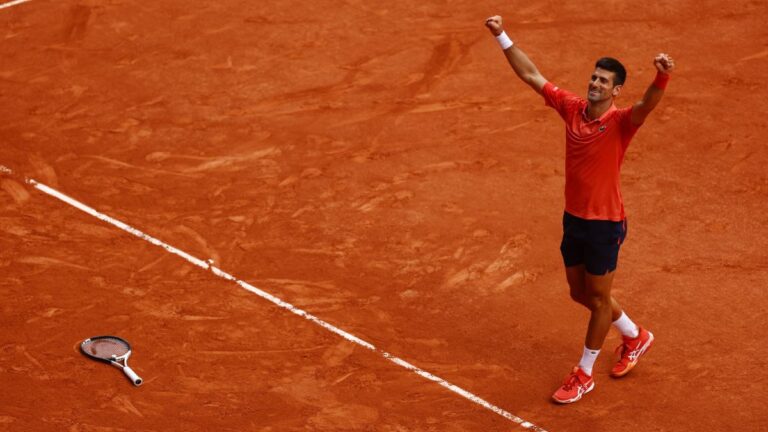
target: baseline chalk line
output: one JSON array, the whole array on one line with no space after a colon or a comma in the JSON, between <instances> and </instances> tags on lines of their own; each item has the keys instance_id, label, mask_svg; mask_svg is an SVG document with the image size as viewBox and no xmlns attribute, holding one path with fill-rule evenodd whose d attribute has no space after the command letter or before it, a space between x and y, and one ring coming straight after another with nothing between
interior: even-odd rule
<instances>
[{"instance_id":1,"label":"baseline chalk line","mask_svg":"<svg viewBox=\"0 0 768 432\"><path fill-rule=\"evenodd\" d=\"M528 430L538 432L547 432L546 430L531 423L477 396L470 392L383 350L379 349L372 344L353 335L299 308L228 273L213 265L212 261L202 260L145 233L125 223L100 212L52 188L33 179L25 178L25 182L40 191L72 206L86 213L163 249L172 254L176 255L201 268L210 271L215 275L226 280L231 281L248 291L318 325L327 330L351 342L377 353L387 360L428 380L434 382L472 402L481 406L507 419ZM13 171L0 164L0 173L13 175Z\"/></svg>"},{"instance_id":2,"label":"baseline chalk line","mask_svg":"<svg viewBox=\"0 0 768 432\"><path fill-rule=\"evenodd\" d=\"M14 6L31 1L32 0L16 0L6 3L0 4L0 9L8 8Z\"/></svg>"}]
</instances>

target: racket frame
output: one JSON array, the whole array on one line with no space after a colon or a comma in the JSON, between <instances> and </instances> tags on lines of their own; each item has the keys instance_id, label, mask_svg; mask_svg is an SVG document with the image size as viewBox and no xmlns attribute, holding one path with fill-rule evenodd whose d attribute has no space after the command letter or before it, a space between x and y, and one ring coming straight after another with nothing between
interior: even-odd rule
<instances>
[{"instance_id":1,"label":"racket frame","mask_svg":"<svg viewBox=\"0 0 768 432\"><path fill-rule=\"evenodd\" d=\"M91 337L80 343L80 351L85 355L91 359L110 364L122 370L128 377L135 386L139 386L143 383L143 379L132 369L128 365L128 359L132 352L131 346L129 342L119 337L110 335L104 335ZM110 339L117 340L126 345L127 349L126 353L120 356L113 355L109 359L96 356L87 351L86 347L92 342L101 339Z\"/></svg>"}]
</instances>

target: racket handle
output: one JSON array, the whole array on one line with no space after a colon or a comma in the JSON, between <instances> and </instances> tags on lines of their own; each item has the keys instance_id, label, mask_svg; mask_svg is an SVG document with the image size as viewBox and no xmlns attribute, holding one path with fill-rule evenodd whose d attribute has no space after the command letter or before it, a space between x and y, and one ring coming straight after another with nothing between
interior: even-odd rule
<instances>
[{"instance_id":1,"label":"racket handle","mask_svg":"<svg viewBox=\"0 0 768 432\"><path fill-rule=\"evenodd\" d=\"M130 367L126 366L123 369L124 373L129 377L135 386L139 386L141 385L143 381Z\"/></svg>"}]
</instances>

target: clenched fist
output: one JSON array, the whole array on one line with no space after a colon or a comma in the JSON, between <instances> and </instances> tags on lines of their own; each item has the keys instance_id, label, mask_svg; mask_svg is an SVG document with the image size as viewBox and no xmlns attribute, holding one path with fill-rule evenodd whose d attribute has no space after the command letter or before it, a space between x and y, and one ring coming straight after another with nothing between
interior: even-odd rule
<instances>
[{"instance_id":1,"label":"clenched fist","mask_svg":"<svg viewBox=\"0 0 768 432\"><path fill-rule=\"evenodd\" d=\"M654 65L659 72L666 73L671 73L675 66L675 62L670 55L663 53L659 53L661 54L656 55L654 59Z\"/></svg>"},{"instance_id":2,"label":"clenched fist","mask_svg":"<svg viewBox=\"0 0 768 432\"><path fill-rule=\"evenodd\" d=\"M485 22L485 26L489 29L494 36L498 36L503 32L502 23L502 17L497 15L487 18Z\"/></svg>"}]
</instances>

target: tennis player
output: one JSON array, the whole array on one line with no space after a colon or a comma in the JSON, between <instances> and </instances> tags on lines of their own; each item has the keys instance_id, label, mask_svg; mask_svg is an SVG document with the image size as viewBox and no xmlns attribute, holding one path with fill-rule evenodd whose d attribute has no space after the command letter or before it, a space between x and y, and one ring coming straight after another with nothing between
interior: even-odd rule
<instances>
[{"instance_id":1,"label":"tennis player","mask_svg":"<svg viewBox=\"0 0 768 432\"><path fill-rule=\"evenodd\" d=\"M588 84L586 100L547 81L528 57L504 32L500 15L486 19L485 25L497 39L510 65L519 78L543 97L547 106L554 108L565 122L566 140L565 208L563 219L563 236L560 248L572 299L591 311L582 359L552 396L557 403L574 403L594 388L593 367L612 323L622 333L623 343L618 347L619 361L612 367L611 376L618 377L626 375L653 344L654 337L651 332L634 324L611 294L611 287L617 265L619 250L627 235L627 223L620 188L620 168L628 145L646 118L661 100L675 64L668 54L658 54L654 59L657 75L640 101L629 107L617 109L615 102L623 87L626 77L625 67L616 59L605 57L597 61Z\"/></svg>"}]
</instances>

